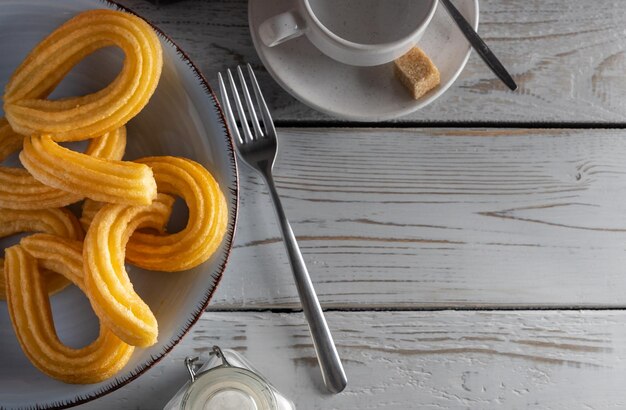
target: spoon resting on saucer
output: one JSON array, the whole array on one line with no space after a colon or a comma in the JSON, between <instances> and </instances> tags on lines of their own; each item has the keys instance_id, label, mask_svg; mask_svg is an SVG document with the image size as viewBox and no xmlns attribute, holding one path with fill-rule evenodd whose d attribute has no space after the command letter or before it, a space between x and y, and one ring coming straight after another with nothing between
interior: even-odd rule
<instances>
[{"instance_id":1,"label":"spoon resting on saucer","mask_svg":"<svg viewBox=\"0 0 626 410\"><path fill-rule=\"evenodd\" d=\"M517 85L506 69L468 22L451 2L450 0L441 0L449 14L453 19L461 30L461 31L482 59L489 67L510 89L514 91L517 89Z\"/></svg>"}]
</instances>

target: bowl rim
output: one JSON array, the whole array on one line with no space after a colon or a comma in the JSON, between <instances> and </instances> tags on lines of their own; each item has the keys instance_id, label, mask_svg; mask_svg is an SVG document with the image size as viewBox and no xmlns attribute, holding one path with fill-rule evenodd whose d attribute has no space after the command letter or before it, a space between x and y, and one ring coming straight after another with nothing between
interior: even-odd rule
<instances>
[{"instance_id":1,"label":"bowl rim","mask_svg":"<svg viewBox=\"0 0 626 410\"><path fill-rule=\"evenodd\" d=\"M128 384L139 377L165 357L182 339L200 318L206 309L222 278L232 251L238 217L239 195L239 173L232 134L228 126L224 112L213 90L204 76L188 55L172 38L150 21L131 9L113 0L98 0L93 3L98 2L110 9L127 12L140 18L148 23L161 39L168 43L191 70L216 110L226 135L226 140L230 161L234 177L234 186L226 187L233 196L228 226L224 238L226 244L225 255L217 270L210 287L206 290L205 294L178 334L166 344L161 352L151 356L149 360L139 365L124 377L116 377L109 379L109 383L103 387L89 394L83 395L77 395L73 400L68 400L44 403L38 403L30 407L19 407L27 409L64 409L86 403L101 397L118 389Z\"/></svg>"}]
</instances>

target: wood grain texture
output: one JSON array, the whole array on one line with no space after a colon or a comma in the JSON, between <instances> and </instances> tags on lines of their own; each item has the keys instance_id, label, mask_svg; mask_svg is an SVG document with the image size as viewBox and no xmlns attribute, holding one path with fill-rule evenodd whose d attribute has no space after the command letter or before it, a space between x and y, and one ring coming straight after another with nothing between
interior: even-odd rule
<instances>
[{"instance_id":1,"label":"wood grain texture","mask_svg":"<svg viewBox=\"0 0 626 410\"><path fill-rule=\"evenodd\" d=\"M184 356L204 354L215 344L241 352L279 389L294 401L298 409L515 409L565 410L574 409L620 409L626 407L626 399L623 393L623 381L626 376L626 313L611 311L576 312L536 311L502 312L333 312L326 315L345 365L349 383L346 391L336 396L324 395L313 349L302 314L250 313L207 313L175 350L139 380L101 399L80 408L85 409L137 408L160 409L187 379L183 364Z\"/></svg>"},{"instance_id":2,"label":"wood grain texture","mask_svg":"<svg viewBox=\"0 0 626 410\"><path fill-rule=\"evenodd\" d=\"M455 84L439 100L422 110L400 119L404 121L429 122L597 122L624 123L626 119L626 53L626 5L620 0L596 0L592 7L584 0L551 0L537 1L517 0L481 0L480 5L480 34L513 75L520 88L512 93L496 78L476 55L472 55L465 70ZM247 0L183 1L157 7L144 0L120 0L125 4L155 23L187 51L213 85L218 71L246 62L251 62L259 73L259 79L275 119L290 121L333 121L330 117L319 113L298 102L279 87L263 69L250 39L247 18Z\"/></svg>"},{"instance_id":3,"label":"wood grain texture","mask_svg":"<svg viewBox=\"0 0 626 410\"><path fill-rule=\"evenodd\" d=\"M281 129L278 159L275 170L278 189L322 303L326 308L386 308L504 306L626 306L626 269L626 142L624 131L596 130L328 129ZM211 304L210 309L293 308L300 305L266 187L261 179L242 165L240 214L232 259Z\"/></svg>"}]
</instances>

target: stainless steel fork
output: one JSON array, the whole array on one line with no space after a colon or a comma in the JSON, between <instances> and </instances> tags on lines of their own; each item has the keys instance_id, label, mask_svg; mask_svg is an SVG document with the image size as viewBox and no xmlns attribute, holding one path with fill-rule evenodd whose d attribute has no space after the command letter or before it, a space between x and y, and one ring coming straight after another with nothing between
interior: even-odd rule
<instances>
[{"instance_id":1,"label":"stainless steel fork","mask_svg":"<svg viewBox=\"0 0 626 410\"><path fill-rule=\"evenodd\" d=\"M257 102L256 109L249 92L241 66L236 68L248 114L244 110L234 78L230 70L226 70L239 122L238 126L221 72L218 76L222 103L231 130L235 137L237 149L240 157L243 161L262 175L268 185L270 194L273 201L292 269L298 293L301 300L304 313L307 320L325 385L330 392L339 393L346 387L347 379L304 261L295 237L284 211L273 180L272 170L277 150L277 135L272 119L251 66L247 63L247 69ZM262 127L257 116L257 109L262 118ZM252 132L248 123L248 115L253 128Z\"/></svg>"}]
</instances>

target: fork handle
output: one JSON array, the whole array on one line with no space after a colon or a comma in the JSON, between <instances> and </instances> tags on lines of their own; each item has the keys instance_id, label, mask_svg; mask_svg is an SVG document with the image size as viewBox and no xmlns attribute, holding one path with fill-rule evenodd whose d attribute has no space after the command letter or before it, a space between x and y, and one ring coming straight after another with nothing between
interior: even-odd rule
<instances>
[{"instance_id":1,"label":"fork handle","mask_svg":"<svg viewBox=\"0 0 626 410\"><path fill-rule=\"evenodd\" d=\"M307 320L320 367L324 383L329 391L333 393L339 393L346 387L347 379L333 340L300 250L294 234L286 216L272 178L270 177L266 179L281 229L286 249L292 269L297 290L301 301L304 314Z\"/></svg>"}]
</instances>

